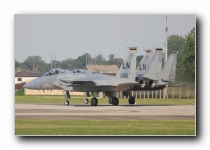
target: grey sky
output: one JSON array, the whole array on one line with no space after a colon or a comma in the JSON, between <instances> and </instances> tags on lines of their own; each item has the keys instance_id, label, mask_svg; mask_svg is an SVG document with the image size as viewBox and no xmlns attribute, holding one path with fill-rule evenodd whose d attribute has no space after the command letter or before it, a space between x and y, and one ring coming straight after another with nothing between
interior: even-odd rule
<instances>
[{"instance_id":1,"label":"grey sky","mask_svg":"<svg viewBox=\"0 0 210 150\"><path fill-rule=\"evenodd\" d=\"M51 59L51 53L55 54L58 61L64 60L68 58L76 58L88 52L93 57L100 54L107 59L109 54L114 54L115 56L124 58L128 50L127 47L131 47L133 46L138 47L138 54L141 55L144 49L160 47L164 48L165 32L165 17L168 16L168 21L169 35L176 34L183 36L187 35L192 28L195 27L195 15L141 15L137 14L105 15L81 15L39 15L29 15L17 14L15 16L14 31L15 34L14 39L15 59L22 62L29 56L37 55L42 57L45 62L49 63Z\"/></svg>"}]
</instances>

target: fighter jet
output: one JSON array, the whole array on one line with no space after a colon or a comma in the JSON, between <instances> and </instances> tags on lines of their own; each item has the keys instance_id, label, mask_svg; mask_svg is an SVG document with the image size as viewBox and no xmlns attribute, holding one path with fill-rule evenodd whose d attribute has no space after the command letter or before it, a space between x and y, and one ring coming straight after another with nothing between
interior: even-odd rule
<instances>
[{"instance_id":1,"label":"fighter jet","mask_svg":"<svg viewBox=\"0 0 210 150\"><path fill-rule=\"evenodd\" d=\"M134 85L138 85L139 83L135 81L136 71L136 57L137 47L131 47L128 54L124 60L121 66L116 75L117 76L112 76L100 74L90 71L82 69L75 69L71 70L63 69L59 68L53 69L44 74L43 76L33 80L24 85L24 88L39 90L45 90L60 89L64 91L65 100L64 103L65 105L69 105L70 91L89 92L104 92L107 97L109 97L109 102L113 105L119 105L119 100L116 96L116 91L125 91L132 88ZM95 107L98 103L98 100L95 95L91 100L91 105ZM84 103L88 103L88 99L86 97Z\"/></svg>"},{"instance_id":2,"label":"fighter jet","mask_svg":"<svg viewBox=\"0 0 210 150\"><path fill-rule=\"evenodd\" d=\"M151 51L146 51L146 53L143 58L139 65L139 66L143 66L144 70L142 69L141 71L138 66L137 68L137 72L140 72L140 76L139 74L137 74L136 81L140 83L140 86L135 86L136 90L159 90L165 87L167 84L161 81L162 63L162 50L161 48L157 48L152 56Z\"/></svg>"},{"instance_id":3,"label":"fighter jet","mask_svg":"<svg viewBox=\"0 0 210 150\"><path fill-rule=\"evenodd\" d=\"M182 84L175 83L175 76L177 59L177 55L178 53L174 51L171 52L167 61L162 70L162 49L156 49L156 50L153 56L151 50L146 50L146 52L144 56L138 66L137 69L136 81L140 83L140 85L135 86L134 89L137 90L141 90L145 91L152 90L160 90L166 87L171 86L179 86Z\"/></svg>"}]
</instances>

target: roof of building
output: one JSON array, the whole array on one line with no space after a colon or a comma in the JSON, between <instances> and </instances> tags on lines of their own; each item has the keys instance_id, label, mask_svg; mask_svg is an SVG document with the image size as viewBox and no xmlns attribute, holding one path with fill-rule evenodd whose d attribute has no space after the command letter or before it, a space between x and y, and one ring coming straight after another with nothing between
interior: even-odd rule
<instances>
[{"instance_id":1,"label":"roof of building","mask_svg":"<svg viewBox=\"0 0 210 150\"><path fill-rule=\"evenodd\" d=\"M17 72L15 73L15 77L39 77L43 75L43 73L41 72L36 72L24 70L24 71Z\"/></svg>"},{"instance_id":2,"label":"roof of building","mask_svg":"<svg viewBox=\"0 0 210 150\"><path fill-rule=\"evenodd\" d=\"M118 70L118 66L116 65L86 65L86 69L89 70L99 73L106 74L116 74Z\"/></svg>"}]
</instances>

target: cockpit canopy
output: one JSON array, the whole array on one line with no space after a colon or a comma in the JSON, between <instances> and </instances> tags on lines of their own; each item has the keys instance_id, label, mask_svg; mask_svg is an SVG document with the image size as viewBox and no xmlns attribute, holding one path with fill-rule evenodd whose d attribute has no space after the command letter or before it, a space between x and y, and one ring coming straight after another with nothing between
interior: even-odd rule
<instances>
[{"instance_id":1,"label":"cockpit canopy","mask_svg":"<svg viewBox=\"0 0 210 150\"><path fill-rule=\"evenodd\" d=\"M49 76L57 74L64 73L68 71L69 71L69 70L58 68L54 68L56 69L51 69L51 70L44 74L44 76Z\"/></svg>"},{"instance_id":2,"label":"cockpit canopy","mask_svg":"<svg viewBox=\"0 0 210 150\"><path fill-rule=\"evenodd\" d=\"M44 74L44 76L48 76L64 73L68 73L66 72L72 73L81 74L86 73L86 70L82 69L75 69L71 70L59 68L54 68L56 69L52 69Z\"/></svg>"},{"instance_id":3,"label":"cockpit canopy","mask_svg":"<svg viewBox=\"0 0 210 150\"><path fill-rule=\"evenodd\" d=\"M87 72L83 69L73 69L73 73L82 73L80 74Z\"/></svg>"}]
</instances>

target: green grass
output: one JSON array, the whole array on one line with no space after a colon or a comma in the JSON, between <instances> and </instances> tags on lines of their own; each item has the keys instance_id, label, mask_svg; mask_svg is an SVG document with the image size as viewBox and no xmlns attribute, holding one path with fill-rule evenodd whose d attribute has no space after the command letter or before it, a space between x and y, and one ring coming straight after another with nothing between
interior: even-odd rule
<instances>
[{"instance_id":1,"label":"green grass","mask_svg":"<svg viewBox=\"0 0 210 150\"><path fill-rule=\"evenodd\" d=\"M15 134L18 135L195 135L195 120L120 120L113 120L109 121L105 120L81 120L83 121L75 120L25 120L15 119ZM64 100L63 96L15 96L15 104L21 103L34 104L63 104ZM195 99L136 99L137 104L142 105L195 105ZM70 98L70 104L72 105L79 104L83 104L83 98ZM99 102L99 105L104 104L108 104L108 99L104 98L98 98ZM127 99L119 98L119 104L129 104Z\"/></svg>"},{"instance_id":2,"label":"green grass","mask_svg":"<svg viewBox=\"0 0 210 150\"><path fill-rule=\"evenodd\" d=\"M63 104L64 102L64 97L62 96L15 96L15 102L16 104L20 103L37 104ZM136 99L136 103L140 105L195 105L195 99ZM75 104L84 104L84 98L71 98L70 100L70 104L74 105ZM98 98L99 104L108 104L108 99L106 98ZM127 98L120 98L119 101L119 105L122 104L128 104L128 102ZM88 98L90 102L90 100L92 98Z\"/></svg>"},{"instance_id":3,"label":"green grass","mask_svg":"<svg viewBox=\"0 0 210 150\"><path fill-rule=\"evenodd\" d=\"M24 96L24 88L19 89L16 93L15 91L15 96Z\"/></svg>"},{"instance_id":4,"label":"green grass","mask_svg":"<svg viewBox=\"0 0 210 150\"><path fill-rule=\"evenodd\" d=\"M182 121L184 120L170 121L162 120L156 121L148 120L150 121L140 120L126 120L120 121L114 120L110 121L104 120L105 121L99 120L95 121L91 120L82 121L70 120L15 120L15 134L18 135L195 135L195 120L190 120Z\"/></svg>"}]
</instances>

